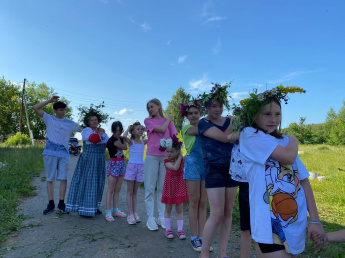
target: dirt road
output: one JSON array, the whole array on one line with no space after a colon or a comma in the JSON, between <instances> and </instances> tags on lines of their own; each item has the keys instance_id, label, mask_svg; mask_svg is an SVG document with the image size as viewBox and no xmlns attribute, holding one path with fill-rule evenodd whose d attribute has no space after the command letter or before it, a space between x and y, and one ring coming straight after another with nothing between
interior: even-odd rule
<instances>
[{"instance_id":1,"label":"dirt road","mask_svg":"<svg viewBox=\"0 0 345 258\"><path fill-rule=\"evenodd\" d=\"M118 218L112 223L106 222L102 214L90 219L81 217L76 214L60 214L55 211L47 215L42 214L43 209L47 206L46 183L40 179L45 176L44 170L39 177L34 179L32 183L37 187L37 196L23 200L19 208L19 213L28 217L23 221L23 227L19 233L12 236L1 248L3 257L84 257L198 257L199 253L193 251L188 240L190 235L186 210L184 214L184 228L187 235L187 240L180 240L176 237L171 240L165 238L163 228L156 231L149 231L146 227L146 213L144 201L144 189L139 189L138 196L138 212L143 222L136 225L128 225L125 218ZM239 234L238 225L234 225L228 247L228 257L239 257ZM119 208L126 212L126 182L124 182L120 195ZM78 157L71 156L69 182L70 183ZM213 246L215 250L209 257L217 257L217 239L215 239ZM176 216L173 212L172 223L172 230L176 233ZM58 184L55 184L55 204L58 200ZM105 195L100 209L105 212ZM69 194L67 189L66 199Z\"/></svg>"}]
</instances>

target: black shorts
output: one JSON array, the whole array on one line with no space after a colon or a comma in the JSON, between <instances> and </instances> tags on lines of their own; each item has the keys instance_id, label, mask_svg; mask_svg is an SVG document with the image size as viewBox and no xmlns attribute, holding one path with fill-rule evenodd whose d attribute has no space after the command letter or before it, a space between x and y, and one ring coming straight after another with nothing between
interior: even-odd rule
<instances>
[{"instance_id":1,"label":"black shorts","mask_svg":"<svg viewBox=\"0 0 345 258\"><path fill-rule=\"evenodd\" d=\"M250 215L249 196L249 184L245 182L239 182L239 202L240 222L240 227L242 231L249 230L250 230Z\"/></svg>"},{"instance_id":2,"label":"black shorts","mask_svg":"<svg viewBox=\"0 0 345 258\"><path fill-rule=\"evenodd\" d=\"M229 166L219 166L211 164L208 164L208 166L206 170L205 184L205 188L219 188L224 187L228 188L232 187L236 187L238 186L238 182L232 179L230 174L229 173Z\"/></svg>"},{"instance_id":3,"label":"black shorts","mask_svg":"<svg viewBox=\"0 0 345 258\"><path fill-rule=\"evenodd\" d=\"M284 245L274 244L270 244L258 243L259 246L262 253L270 253L282 250L286 250L285 249Z\"/></svg>"}]
</instances>

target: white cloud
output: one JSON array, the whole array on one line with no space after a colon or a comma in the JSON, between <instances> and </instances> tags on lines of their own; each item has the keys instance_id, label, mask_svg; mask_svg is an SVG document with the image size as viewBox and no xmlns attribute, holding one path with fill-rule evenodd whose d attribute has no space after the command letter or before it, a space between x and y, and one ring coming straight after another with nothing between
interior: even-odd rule
<instances>
[{"instance_id":1,"label":"white cloud","mask_svg":"<svg viewBox=\"0 0 345 258\"><path fill-rule=\"evenodd\" d=\"M213 49L212 50L214 54L218 54L221 50L222 44L221 43L221 39L219 38L218 37L217 42Z\"/></svg>"},{"instance_id":2,"label":"white cloud","mask_svg":"<svg viewBox=\"0 0 345 258\"><path fill-rule=\"evenodd\" d=\"M242 99L249 94L247 93L249 92L230 92L231 94L230 93L231 98L236 99Z\"/></svg>"},{"instance_id":3,"label":"white cloud","mask_svg":"<svg viewBox=\"0 0 345 258\"><path fill-rule=\"evenodd\" d=\"M291 72L287 74L280 78L274 80L268 81L266 82L269 84L279 84L284 82L289 81L301 75L310 73L314 73L322 71L324 71L324 69L317 69L313 70L303 70Z\"/></svg>"},{"instance_id":4,"label":"white cloud","mask_svg":"<svg viewBox=\"0 0 345 258\"><path fill-rule=\"evenodd\" d=\"M208 16L212 13L213 13L213 9L214 9L212 0L209 0L205 2L202 7L202 14L201 14L203 17Z\"/></svg>"},{"instance_id":5,"label":"white cloud","mask_svg":"<svg viewBox=\"0 0 345 258\"><path fill-rule=\"evenodd\" d=\"M203 78L199 79L194 79L189 82L190 88L189 86L189 90L192 92L190 93L199 93L205 91L209 89L211 89L212 86L207 77L207 75L204 75Z\"/></svg>"},{"instance_id":6,"label":"white cloud","mask_svg":"<svg viewBox=\"0 0 345 258\"><path fill-rule=\"evenodd\" d=\"M186 61L184 60L186 60L188 56L186 55L182 56L179 56L178 61L179 65L180 64L184 62Z\"/></svg>"},{"instance_id":7,"label":"white cloud","mask_svg":"<svg viewBox=\"0 0 345 258\"><path fill-rule=\"evenodd\" d=\"M227 19L227 17L223 17L218 16L214 17L208 19L201 24L205 24L211 22L215 22Z\"/></svg>"},{"instance_id":8,"label":"white cloud","mask_svg":"<svg viewBox=\"0 0 345 258\"><path fill-rule=\"evenodd\" d=\"M137 22L132 19L129 19L132 23L142 28L143 32L147 32L151 30L152 30L152 29L147 22L145 22L141 24Z\"/></svg>"},{"instance_id":9,"label":"white cloud","mask_svg":"<svg viewBox=\"0 0 345 258\"><path fill-rule=\"evenodd\" d=\"M134 114L134 110L133 109L129 109L125 108L119 111L120 112L115 111L114 114L121 115L125 115Z\"/></svg>"}]
</instances>

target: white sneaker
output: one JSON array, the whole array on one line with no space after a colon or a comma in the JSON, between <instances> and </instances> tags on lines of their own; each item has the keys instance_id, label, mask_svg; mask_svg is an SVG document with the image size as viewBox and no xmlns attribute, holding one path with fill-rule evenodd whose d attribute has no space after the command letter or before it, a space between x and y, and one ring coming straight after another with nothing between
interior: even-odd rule
<instances>
[{"instance_id":1,"label":"white sneaker","mask_svg":"<svg viewBox=\"0 0 345 258\"><path fill-rule=\"evenodd\" d=\"M157 218L157 224L159 225L164 229L166 229L164 218L165 217L161 217Z\"/></svg>"},{"instance_id":2,"label":"white sneaker","mask_svg":"<svg viewBox=\"0 0 345 258\"><path fill-rule=\"evenodd\" d=\"M150 217L147 221L146 226L147 226L149 230L153 231L158 230L158 227L156 222L154 218L155 217Z\"/></svg>"}]
</instances>

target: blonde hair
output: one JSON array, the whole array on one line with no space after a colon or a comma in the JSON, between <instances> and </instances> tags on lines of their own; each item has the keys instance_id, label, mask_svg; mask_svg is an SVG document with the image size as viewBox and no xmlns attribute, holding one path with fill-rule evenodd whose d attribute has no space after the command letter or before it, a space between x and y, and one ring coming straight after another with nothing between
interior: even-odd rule
<instances>
[{"instance_id":1,"label":"blonde hair","mask_svg":"<svg viewBox=\"0 0 345 258\"><path fill-rule=\"evenodd\" d=\"M154 98L152 99L151 100L147 102L147 110L149 113L148 105L150 103L152 103L158 106L159 106L159 113L161 117L164 117L162 109L162 105L160 101L158 99ZM149 114L150 119L151 117L151 115Z\"/></svg>"}]
</instances>

